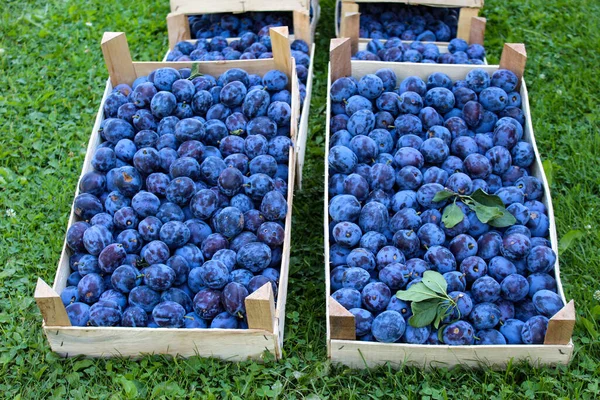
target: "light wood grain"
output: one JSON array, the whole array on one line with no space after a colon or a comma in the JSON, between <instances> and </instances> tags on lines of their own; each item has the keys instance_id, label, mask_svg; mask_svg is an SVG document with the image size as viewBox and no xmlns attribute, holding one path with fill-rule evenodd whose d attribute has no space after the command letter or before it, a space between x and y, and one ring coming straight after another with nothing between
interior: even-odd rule
<instances>
[{"instance_id":1,"label":"light wood grain","mask_svg":"<svg viewBox=\"0 0 600 400\"><path fill-rule=\"evenodd\" d=\"M355 54L358 50L359 38L359 22L360 14L356 12L347 12L343 14L344 25L343 23L340 34L341 38L349 38L351 42L351 54Z\"/></svg>"},{"instance_id":2,"label":"light wood grain","mask_svg":"<svg viewBox=\"0 0 600 400\"><path fill-rule=\"evenodd\" d=\"M249 328L263 330L270 332L275 332L275 306L273 290L270 281L246 297L245 302L246 312Z\"/></svg>"},{"instance_id":3,"label":"light wood grain","mask_svg":"<svg viewBox=\"0 0 600 400\"><path fill-rule=\"evenodd\" d=\"M569 343L571 339L576 320L576 314L573 300L572 300L564 306L561 310L550 319L544 343L546 345L565 345Z\"/></svg>"},{"instance_id":4,"label":"light wood grain","mask_svg":"<svg viewBox=\"0 0 600 400\"><path fill-rule=\"evenodd\" d=\"M501 56L500 64L500 68L510 70L516 74L520 83L523 77L527 59L526 49L524 44L516 43L506 43L503 48Z\"/></svg>"},{"instance_id":5,"label":"light wood grain","mask_svg":"<svg viewBox=\"0 0 600 400\"><path fill-rule=\"evenodd\" d=\"M309 0L229 0L209 1L187 0L170 0L171 11L174 12L184 13L190 15L218 13L239 13L253 11L282 11L305 10L309 9Z\"/></svg>"},{"instance_id":6,"label":"light wood grain","mask_svg":"<svg viewBox=\"0 0 600 400\"><path fill-rule=\"evenodd\" d=\"M355 2L362 3L400 3L412 5L419 5L435 7L474 7L481 8L484 4L484 0L354 0Z\"/></svg>"},{"instance_id":7,"label":"light wood grain","mask_svg":"<svg viewBox=\"0 0 600 400\"><path fill-rule=\"evenodd\" d=\"M71 324L64 305L59 294L40 278L38 278L36 287L34 297L45 323L49 325L64 326L71 326Z\"/></svg>"},{"instance_id":8,"label":"light wood grain","mask_svg":"<svg viewBox=\"0 0 600 400\"><path fill-rule=\"evenodd\" d=\"M326 325L327 345L328 357L331 357L331 334L330 311L331 290L330 281L330 258L329 215L328 210L329 200L329 170L328 165L330 142L331 101L330 100L330 89L333 82L331 74L332 70L331 61L328 65L327 94L327 98L325 136L324 179L324 211L323 215L324 221L324 253L325 275Z\"/></svg>"},{"instance_id":9,"label":"light wood grain","mask_svg":"<svg viewBox=\"0 0 600 400\"><path fill-rule=\"evenodd\" d=\"M469 37L468 44L477 44L484 45L484 41L486 25L486 19L482 17L473 17L472 19L470 32L469 33Z\"/></svg>"},{"instance_id":10,"label":"light wood grain","mask_svg":"<svg viewBox=\"0 0 600 400\"><path fill-rule=\"evenodd\" d=\"M470 41L471 26L473 17L477 17L479 12L479 8L461 8L459 13L457 34L457 38L463 39L466 41Z\"/></svg>"},{"instance_id":11,"label":"light wood grain","mask_svg":"<svg viewBox=\"0 0 600 400\"><path fill-rule=\"evenodd\" d=\"M199 329L137 328L113 327L44 327L44 331L53 351L64 357L74 357L80 355L91 357L129 357L138 358L145 354L164 354L189 357L198 355L204 357L215 357L232 361L241 361L249 359L261 360L264 350L275 354L276 336L261 330Z\"/></svg>"},{"instance_id":12,"label":"light wood grain","mask_svg":"<svg viewBox=\"0 0 600 400\"><path fill-rule=\"evenodd\" d=\"M359 6L356 2L350 1L342 1L340 6L336 5L335 12L336 37L341 38L346 36L340 32L346 32L346 26L345 28L346 20L344 17L347 13L359 13Z\"/></svg>"},{"instance_id":13,"label":"light wood grain","mask_svg":"<svg viewBox=\"0 0 600 400\"><path fill-rule=\"evenodd\" d=\"M125 33L121 32L105 32L102 39L101 46L106 66L113 86L126 82L130 84L135 80L136 76Z\"/></svg>"},{"instance_id":14,"label":"light wood grain","mask_svg":"<svg viewBox=\"0 0 600 400\"><path fill-rule=\"evenodd\" d=\"M350 76L352 72L352 68L350 63L351 59L351 43L349 38L341 38L339 39L332 39L330 45L330 70L332 82L342 77Z\"/></svg>"},{"instance_id":15,"label":"light wood grain","mask_svg":"<svg viewBox=\"0 0 600 400\"><path fill-rule=\"evenodd\" d=\"M329 312L330 335L332 339L349 340L355 340L356 338L355 316L351 313L340 304L334 298L330 297L328 302Z\"/></svg>"},{"instance_id":16,"label":"light wood grain","mask_svg":"<svg viewBox=\"0 0 600 400\"><path fill-rule=\"evenodd\" d=\"M305 10L294 10L293 13L293 22L294 34L296 39L303 40L310 46L312 45L313 39L311 28L309 12Z\"/></svg>"},{"instance_id":17,"label":"light wood grain","mask_svg":"<svg viewBox=\"0 0 600 400\"><path fill-rule=\"evenodd\" d=\"M288 27L277 27L275 28L270 28L270 34L272 47L273 57L276 69L285 72L291 82L292 82L291 65L292 61L289 38Z\"/></svg>"},{"instance_id":18,"label":"light wood grain","mask_svg":"<svg viewBox=\"0 0 600 400\"><path fill-rule=\"evenodd\" d=\"M171 13L166 16L168 33L169 47L172 50L178 42L191 39L190 25L188 19L187 15L179 13Z\"/></svg>"},{"instance_id":19,"label":"light wood grain","mask_svg":"<svg viewBox=\"0 0 600 400\"><path fill-rule=\"evenodd\" d=\"M302 110L298 132L296 151L297 153L297 170L296 185L299 190L302 190L303 169L306 151L308 134L308 126L310 111L314 69L314 65L315 45L313 44L311 49L310 62L306 86L306 95Z\"/></svg>"},{"instance_id":20,"label":"light wood grain","mask_svg":"<svg viewBox=\"0 0 600 400\"><path fill-rule=\"evenodd\" d=\"M497 368L503 368L510 359L525 360L534 365L545 365L568 364L572 356L574 347L570 337L575 314L573 304L569 303L557 316L549 329L548 340L559 344L530 345L466 346L389 344L333 339L334 329L331 325L331 298L329 256L328 179L328 168L326 168L324 209L325 261L327 316L328 353L332 361L358 368L370 367L387 363L394 367L406 364L428 367L464 365L475 367L492 365ZM480 67L492 75L500 66L437 65L405 63L392 63L365 61L351 61L352 76L358 79L366 74L374 73L380 68L390 68L397 74L398 82L409 76L415 75L425 79L433 72L445 72L452 80L463 79L470 70ZM525 83L522 79L520 91L522 99L522 108L526 118L523 140L531 144L536 155L530 173L542 181L544 188L544 195L542 201L547 208L550 222L550 238L552 248L558 255L558 240L550 190L543 168L541 158L535 142L527 88ZM557 283L557 292L567 305L560 277L559 260L553 268ZM330 115L331 105L329 100L327 110L326 143L325 161L328 156ZM333 79L331 73L333 69L330 64L329 88Z\"/></svg>"},{"instance_id":21,"label":"light wood grain","mask_svg":"<svg viewBox=\"0 0 600 400\"><path fill-rule=\"evenodd\" d=\"M534 366L549 365L567 365L573 353L573 345L519 345L452 346L442 345L418 345L394 343L390 344L381 343L343 340L331 340L331 359L333 363L340 363L355 368L369 368L381 365L388 364L393 368L399 368L405 365L409 365L424 368L451 368L459 365L477 368L486 368L503 369L511 360L516 361L524 360Z\"/></svg>"}]
</instances>

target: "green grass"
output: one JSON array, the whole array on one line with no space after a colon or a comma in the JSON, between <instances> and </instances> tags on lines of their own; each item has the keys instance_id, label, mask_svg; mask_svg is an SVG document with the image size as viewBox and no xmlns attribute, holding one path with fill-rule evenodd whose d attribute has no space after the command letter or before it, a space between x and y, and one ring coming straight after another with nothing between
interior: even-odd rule
<instances>
[{"instance_id":1,"label":"green grass","mask_svg":"<svg viewBox=\"0 0 600 400\"><path fill-rule=\"evenodd\" d=\"M325 340L322 223L323 157L328 41L333 35L333 0L323 0L317 39L316 74L312 102L304 191L296 194L284 354L282 361L229 363L208 359L175 359L148 356L139 361L113 360L60 359L50 351L41 328L41 318L32 297L37 276L52 283L62 244L70 207L91 130L107 76L99 45L103 30L127 31L131 51L137 60L160 60L167 46L166 23L168 1L123 2L108 0L50 0L46 2L7 0L0 11L0 111L0 396L7 398L258 398L427 398L432 399L571 398L591 399L600 397L600 303L593 299L593 291L600 289L599 215L600 159L600 107L596 97L600 89L600 32L600 3L594 0L533 0L514 2L487 0L484 15L489 19L486 43L490 62L498 62L503 42L526 42L529 57L526 73L538 146L550 173L559 237L574 229L584 234L559 256L566 296L575 299L579 319L574 333L575 355L569 367L537 370L525 365L511 365L507 371L439 370L428 372L406 367L396 371L385 367L361 372L333 366L327 361Z\"/></svg>"}]
</instances>

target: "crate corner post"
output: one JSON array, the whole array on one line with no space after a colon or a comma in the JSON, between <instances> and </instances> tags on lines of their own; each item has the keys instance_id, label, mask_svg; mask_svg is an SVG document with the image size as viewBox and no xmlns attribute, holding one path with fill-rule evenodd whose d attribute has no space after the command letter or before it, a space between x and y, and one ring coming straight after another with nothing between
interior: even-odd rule
<instances>
[{"instance_id":1,"label":"crate corner post","mask_svg":"<svg viewBox=\"0 0 600 400\"><path fill-rule=\"evenodd\" d=\"M332 39L330 43L330 59L331 81L333 82L342 77L346 77L350 76L352 72L351 59L351 40L348 38L340 38L338 39Z\"/></svg>"},{"instance_id":2,"label":"crate corner post","mask_svg":"<svg viewBox=\"0 0 600 400\"><path fill-rule=\"evenodd\" d=\"M485 33L487 20L483 17L473 17L472 19L471 26L468 43L471 44L478 44L483 46L484 44Z\"/></svg>"},{"instance_id":3,"label":"crate corner post","mask_svg":"<svg viewBox=\"0 0 600 400\"><path fill-rule=\"evenodd\" d=\"M126 83L131 85L137 77L130 52L126 36L124 32L104 32L101 43L102 52L109 75L112 86L122 83Z\"/></svg>"},{"instance_id":4,"label":"crate corner post","mask_svg":"<svg viewBox=\"0 0 600 400\"><path fill-rule=\"evenodd\" d=\"M66 309L58 293L43 280L38 278L35 290L34 297L40 311L46 326L71 326L69 318L67 314Z\"/></svg>"},{"instance_id":5,"label":"crate corner post","mask_svg":"<svg viewBox=\"0 0 600 400\"><path fill-rule=\"evenodd\" d=\"M517 90L521 85L527 60L527 52L524 44L520 43L506 43L503 48L499 65L500 69L506 69L510 70L517 75L518 81Z\"/></svg>"},{"instance_id":6,"label":"crate corner post","mask_svg":"<svg viewBox=\"0 0 600 400\"><path fill-rule=\"evenodd\" d=\"M544 342L545 345L567 345L571 340L572 334L576 320L576 315L574 303L574 300L570 300L557 314L550 318Z\"/></svg>"},{"instance_id":7,"label":"crate corner post","mask_svg":"<svg viewBox=\"0 0 600 400\"><path fill-rule=\"evenodd\" d=\"M355 321L354 315L351 313L338 302L330 296L328 304L329 310L330 333L331 339L338 340L356 340Z\"/></svg>"},{"instance_id":8,"label":"crate corner post","mask_svg":"<svg viewBox=\"0 0 600 400\"><path fill-rule=\"evenodd\" d=\"M275 308L274 293L270 281L246 297L245 302L249 329L258 329L267 331L271 333L275 332Z\"/></svg>"},{"instance_id":9,"label":"crate corner post","mask_svg":"<svg viewBox=\"0 0 600 400\"><path fill-rule=\"evenodd\" d=\"M188 18L186 14L178 13L169 13L166 18L167 24L169 47L171 51L179 41L191 40L190 24L189 26Z\"/></svg>"}]
</instances>

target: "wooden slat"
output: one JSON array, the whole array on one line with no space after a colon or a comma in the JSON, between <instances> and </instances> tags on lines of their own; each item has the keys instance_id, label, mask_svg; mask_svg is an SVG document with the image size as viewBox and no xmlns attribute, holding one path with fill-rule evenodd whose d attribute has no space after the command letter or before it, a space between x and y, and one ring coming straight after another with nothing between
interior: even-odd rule
<instances>
[{"instance_id":1,"label":"wooden slat","mask_svg":"<svg viewBox=\"0 0 600 400\"><path fill-rule=\"evenodd\" d=\"M34 296L36 302L46 325L63 326L71 326L65 307L58 293L54 290L45 282L40 278L38 278Z\"/></svg>"},{"instance_id":2,"label":"wooden slat","mask_svg":"<svg viewBox=\"0 0 600 400\"><path fill-rule=\"evenodd\" d=\"M168 32L169 48L172 50L178 42L191 39L190 27L187 15L178 13L171 13L167 15L167 24Z\"/></svg>"},{"instance_id":3,"label":"wooden slat","mask_svg":"<svg viewBox=\"0 0 600 400\"><path fill-rule=\"evenodd\" d=\"M53 351L64 357L71 357L82 355L89 357L128 357L139 358L144 354L164 354L190 357L198 355L204 357L216 357L232 361L243 361L249 359L261 360L264 351L275 353L276 336L262 330L199 329L139 328L111 327L45 327L44 331Z\"/></svg>"},{"instance_id":4,"label":"wooden slat","mask_svg":"<svg viewBox=\"0 0 600 400\"><path fill-rule=\"evenodd\" d=\"M478 16L479 10L478 8L461 8L459 13L458 24L457 37L464 40L469 41L470 37L471 30L472 18Z\"/></svg>"},{"instance_id":5,"label":"wooden slat","mask_svg":"<svg viewBox=\"0 0 600 400\"><path fill-rule=\"evenodd\" d=\"M270 281L246 297L245 302L246 312L249 328L262 330L270 332L274 332L275 314L275 306L273 290Z\"/></svg>"},{"instance_id":6,"label":"wooden slat","mask_svg":"<svg viewBox=\"0 0 600 400\"><path fill-rule=\"evenodd\" d=\"M106 66L113 86L115 86L120 83L126 83L131 84L136 78L136 76L125 33L121 32L105 32L102 39L101 46Z\"/></svg>"},{"instance_id":7,"label":"wooden slat","mask_svg":"<svg viewBox=\"0 0 600 400\"><path fill-rule=\"evenodd\" d=\"M418 345L394 343L390 344L371 342L340 340L331 340L331 360L335 363L340 363L355 368L369 368L388 363L393 368L398 368L407 365L429 368L454 367L459 365L477 368L487 368L492 367L496 369L504 368L511 359L516 361L523 360L535 366L546 365L567 365L574 351L572 343L568 345L488 345L458 346L436 345Z\"/></svg>"},{"instance_id":8,"label":"wooden slat","mask_svg":"<svg viewBox=\"0 0 600 400\"><path fill-rule=\"evenodd\" d=\"M341 304L331 297L328 300L329 314L330 334L332 339L349 340L355 340L356 338L355 320L354 315L344 308Z\"/></svg>"},{"instance_id":9,"label":"wooden slat","mask_svg":"<svg viewBox=\"0 0 600 400\"><path fill-rule=\"evenodd\" d=\"M550 319L544 343L546 345L567 345L571 340L572 335L576 320L576 314L573 300L572 300L567 304L556 314Z\"/></svg>"},{"instance_id":10,"label":"wooden slat","mask_svg":"<svg viewBox=\"0 0 600 400\"><path fill-rule=\"evenodd\" d=\"M310 17L309 12L304 10L294 10L293 13L293 22L295 40L296 39L304 40L310 47L312 45L313 41L311 30Z\"/></svg>"},{"instance_id":11,"label":"wooden slat","mask_svg":"<svg viewBox=\"0 0 600 400\"><path fill-rule=\"evenodd\" d=\"M486 19L482 17L472 17L471 28L468 43L471 44L477 44L484 45L484 41L486 25Z\"/></svg>"},{"instance_id":12,"label":"wooden slat","mask_svg":"<svg viewBox=\"0 0 600 400\"><path fill-rule=\"evenodd\" d=\"M329 215L328 211L329 197L328 183L329 181L329 169L325 162L324 175L324 208L323 212L324 242L325 285L326 313L327 355L331 358L331 326L329 300L331 299L330 270L330 240ZM329 160L330 136L331 104L330 97L330 90L332 82L331 69L331 62L328 66L327 91L326 123L325 130L325 153L324 160Z\"/></svg>"},{"instance_id":13,"label":"wooden slat","mask_svg":"<svg viewBox=\"0 0 600 400\"><path fill-rule=\"evenodd\" d=\"M359 5L352 1L342 1L340 8L336 4L335 13L336 36L339 38L347 37L341 33L346 31L346 26L345 28L346 21L344 17L347 13L359 13ZM339 29L338 26L338 20L339 22Z\"/></svg>"},{"instance_id":14,"label":"wooden slat","mask_svg":"<svg viewBox=\"0 0 600 400\"><path fill-rule=\"evenodd\" d=\"M303 169L306 151L308 134L308 124L309 120L312 91L314 68L315 45L313 43L311 51L309 70L306 85L306 95L304 103L302 107L302 112L300 118L300 122L298 130L296 152L297 150L297 169L296 186L298 190L302 190Z\"/></svg>"},{"instance_id":15,"label":"wooden slat","mask_svg":"<svg viewBox=\"0 0 600 400\"><path fill-rule=\"evenodd\" d=\"M175 12L184 13L189 15L219 13L239 13L253 11L282 11L305 10L309 10L309 0L221 0L217 1L181 0L170 0L171 12Z\"/></svg>"},{"instance_id":16,"label":"wooden slat","mask_svg":"<svg viewBox=\"0 0 600 400\"><path fill-rule=\"evenodd\" d=\"M506 43L503 48L499 65L501 69L506 69L510 70L517 75L519 83L521 81L524 75L524 71L526 64L527 60L527 56L526 49L524 44L516 43ZM520 86L520 83L517 88L517 90Z\"/></svg>"},{"instance_id":17,"label":"wooden slat","mask_svg":"<svg viewBox=\"0 0 600 400\"><path fill-rule=\"evenodd\" d=\"M218 76L230 69L235 68L241 68L251 74L263 74L272 69L276 68L273 59L254 59L252 60L235 60L196 62L134 62L133 65L137 76L144 76L159 68L166 67L170 67L178 69L183 68L197 68L202 73Z\"/></svg>"},{"instance_id":18,"label":"wooden slat","mask_svg":"<svg viewBox=\"0 0 600 400\"><path fill-rule=\"evenodd\" d=\"M359 38L359 23L360 13L356 12L348 12L343 14L344 23L340 32L340 37L345 38L349 38L351 42L351 54L355 54L358 50Z\"/></svg>"},{"instance_id":19,"label":"wooden slat","mask_svg":"<svg viewBox=\"0 0 600 400\"><path fill-rule=\"evenodd\" d=\"M359 3L400 3L412 5L419 5L435 7L450 7L454 8L459 7L477 7L481 8L484 4L484 0L353 0Z\"/></svg>"},{"instance_id":20,"label":"wooden slat","mask_svg":"<svg viewBox=\"0 0 600 400\"><path fill-rule=\"evenodd\" d=\"M291 65L292 61L289 38L288 27L278 27L269 29L270 33L275 68L286 73L291 83L292 81L292 69Z\"/></svg>"},{"instance_id":21,"label":"wooden slat","mask_svg":"<svg viewBox=\"0 0 600 400\"><path fill-rule=\"evenodd\" d=\"M351 43L349 38L341 38L339 39L332 39L330 45L330 69L332 82L341 77L350 76L352 72L351 59Z\"/></svg>"}]
</instances>

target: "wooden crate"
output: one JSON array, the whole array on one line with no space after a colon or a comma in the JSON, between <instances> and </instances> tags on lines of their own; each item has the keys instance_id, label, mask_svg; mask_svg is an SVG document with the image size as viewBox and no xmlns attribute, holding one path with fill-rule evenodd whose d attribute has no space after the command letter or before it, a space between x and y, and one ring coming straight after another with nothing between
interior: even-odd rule
<instances>
[{"instance_id":1,"label":"wooden crate","mask_svg":"<svg viewBox=\"0 0 600 400\"><path fill-rule=\"evenodd\" d=\"M483 33L478 33L483 22L483 31L485 30L485 19L478 17L479 12L483 5L483 0L381 0L336 0L335 13L335 23L336 35L338 38L349 37L345 32L346 15L349 14L359 13L359 3L395 3L436 7L441 7L460 8L458 24L457 37L465 40L470 43L477 43L483 45ZM481 41L478 41L478 36L481 36ZM367 38L360 38L366 40L370 40Z\"/></svg>"},{"instance_id":2,"label":"wooden crate","mask_svg":"<svg viewBox=\"0 0 600 400\"><path fill-rule=\"evenodd\" d=\"M308 17L308 12L304 11L294 11L294 35L290 35L290 42L296 39L304 40L310 46L310 64L308 70L308 75L306 85L306 96L302 105L295 149L296 151L296 184L299 190L302 188L303 168L306 150L306 143L308 135L308 116L309 116L313 82L315 46L314 41L314 34L319 17L317 12L311 22ZM195 44L197 40L191 38L187 14L177 13L170 13L167 17L167 22L169 42L169 48L162 61L166 62L169 53L179 41L186 41ZM237 38L227 38L228 43ZM318 1L315 1L316 5L318 10Z\"/></svg>"},{"instance_id":3,"label":"wooden crate","mask_svg":"<svg viewBox=\"0 0 600 400\"><path fill-rule=\"evenodd\" d=\"M264 12L272 11L289 12L293 12L293 28L294 34L290 37L298 39L302 39L309 43L313 42L317 24L320 17L320 9L319 0L267 0L235 1L227 0L214 3L200 0L171 0L171 12L167 18L169 29L169 42L171 50L178 41L191 39L191 34L187 17L191 15L198 15L218 13L225 13ZM169 24L169 17L176 15L185 15L185 24L177 19L173 30ZM313 10L312 20L309 11L311 6ZM174 32L173 39L171 32Z\"/></svg>"},{"instance_id":4,"label":"wooden crate","mask_svg":"<svg viewBox=\"0 0 600 400\"><path fill-rule=\"evenodd\" d=\"M571 336L575 321L574 301L567 303L561 282L558 260L554 270L559 294L566 306L550 320L544 345L511 345L467 346L392 344L359 341L355 340L355 325L353 315L331 297L329 255L329 193L328 188L329 172L327 167L325 173L324 208L325 262L327 330L328 355L331 360L354 368L363 368L386 364L397 368L405 364L428 368L435 367L450 367L461 365L472 367L490 366L503 369L511 359L524 360L534 365L548 365L567 364L572 357L574 348ZM443 72L454 80L463 79L470 70L480 68L492 73L500 68L511 69L520 78L520 93L522 97L522 108L526 117L526 124L524 128L524 139L533 146L536 158L531 172L544 183L544 196L543 201L547 208L550 221L550 240L554 251L558 255L557 234L549 188L534 137L526 83L522 78L526 59L525 48L522 44L505 44L500 65L452 65L401 63L388 63L369 61L350 61L350 39L332 39L329 68L325 164L328 160L330 133L329 129L331 106L329 99L329 89L333 81L344 76L352 76L358 79L367 74L374 73L381 68L390 68L397 74L398 82L409 76L418 76L425 79L433 72Z\"/></svg>"},{"instance_id":5,"label":"wooden crate","mask_svg":"<svg viewBox=\"0 0 600 400\"><path fill-rule=\"evenodd\" d=\"M40 278L36 287L35 298L44 319L43 329L53 351L64 357L83 355L91 357L110 357L114 356L137 357L143 354L160 354L214 357L230 360L261 359L265 350L277 358L281 357L282 352L289 267L293 196L295 169L289 167L287 200L288 210L285 221L285 236L277 298L276 302L270 283L265 285L249 295L245 300L249 330L219 329L188 329L105 327L79 327L71 326L59 294L64 290L70 272L69 257L72 252L64 243L53 286L48 285ZM81 175L93 170L91 160L101 140L98 130L104 118L103 106L113 87L120 83L131 84L138 76L144 76L161 67L196 68L198 72L217 76L232 68L241 68L250 73L261 75L274 68L286 72L290 81L292 97L292 113L290 130L292 141L296 143L299 101L295 62L291 57L287 27L271 28L274 59L185 63L151 62L132 62L125 34L110 32L105 33L102 40L102 48L109 75L104 94L92 131ZM296 163L296 151L290 151L289 166ZM72 207L68 227L77 221ZM80 194L77 188L75 196Z\"/></svg>"}]
</instances>

